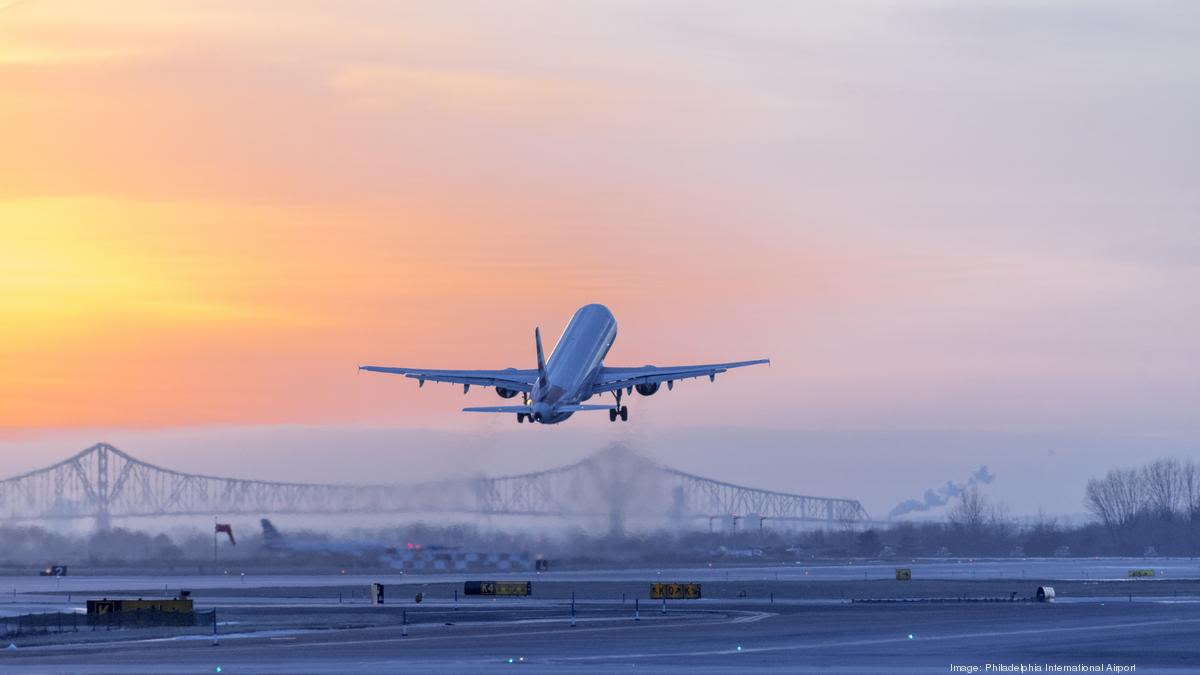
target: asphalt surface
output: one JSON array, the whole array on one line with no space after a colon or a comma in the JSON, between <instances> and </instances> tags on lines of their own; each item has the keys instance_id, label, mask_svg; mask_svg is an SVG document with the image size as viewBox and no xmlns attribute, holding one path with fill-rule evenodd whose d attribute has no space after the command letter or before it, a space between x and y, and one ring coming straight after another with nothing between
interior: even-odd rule
<instances>
[{"instance_id":1,"label":"asphalt surface","mask_svg":"<svg viewBox=\"0 0 1200 675\"><path fill-rule=\"evenodd\" d=\"M663 615L648 607L637 622L627 608L578 606L576 627L564 616L528 615L519 607L478 622L471 609L419 616L413 625L335 630L224 634L216 647L208 636L95 644L21 648L0 653L0 668L7 672L188 672L257 673L464 672L522 669L546 672L649 671L728 671L750 669L822 672L952 672L949 667L994 664L1077 664L1135 666L1137 672L1200 667L1200 603L954 604L874 605L849 604L777 605L702 602Z\"/></svg>"},{"instance_id":2,"label":"asphalt surface","mask_svg":"<svg viewBox=\"0 0 1200 675\"><path fill-rule=\"evenodd\" d=\"M667 613L644 596L655 574L634 583L638 571L623 571L616 580L589 581L579 578L540 582L533 598L461 599L457 607L448 594L456 584L442 579L395 587L389 606L375 607L348 598L350 586L322 586L307 578L274 580L260 588L253 581L199 592L198 608L219 610L219 646L213 646L211 632L203 626L182 635L149 629L12 638L15 649L0 649L0 671L22 673L278 673L487 672L518 669L542 672L728 672L745 670L824 673L1005 672L1002 667L1092 666L1108 672L1200 671L1200 580L1023 580L1009 568L1001 578L920 579L909 582L879 579L775 579L768 569L727 579L717 569L705 584L704 600L668 602ZM1031 593L1039 583L1054 583L1061 597L1055 604L999 601L1018 591ZM424 587L433 599L416 605L409 592ZM575 626L570 626L570 594L577 594ZM63 598L47 591L44 602L61 602ZM851 602L857 599L891 599L905 602ZM634 597L640 596L638 621L634 617Z\"/></svg>"}]
</instances>

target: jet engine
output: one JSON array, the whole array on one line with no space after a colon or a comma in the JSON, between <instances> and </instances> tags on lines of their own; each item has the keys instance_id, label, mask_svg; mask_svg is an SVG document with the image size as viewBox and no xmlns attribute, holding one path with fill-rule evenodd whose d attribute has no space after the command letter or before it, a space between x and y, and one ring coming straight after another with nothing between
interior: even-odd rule
<instances>
[{"instance_id":1,"label":"jet engine","mask_svg":"<svg viewBox=\"0 0 1200 675\"><path fill-rule=\"evenodd\" d=\"M516 390L509 389L501 387L496 387L496 393L502 398L506 399L510 399L516 396L519 392Z\"/></svg>"},{"instance_id":2,"label":"jet engine","mask_svg":"<svg viewBox=\"0 0 1200 675\"><path fill-rule=\"evenodd\" d=\"M638 384L634 386L638 393L644 396L650 396L654 394L659 390L661 383L656 382L654 383Z\"/></svg>"}]
</instances>

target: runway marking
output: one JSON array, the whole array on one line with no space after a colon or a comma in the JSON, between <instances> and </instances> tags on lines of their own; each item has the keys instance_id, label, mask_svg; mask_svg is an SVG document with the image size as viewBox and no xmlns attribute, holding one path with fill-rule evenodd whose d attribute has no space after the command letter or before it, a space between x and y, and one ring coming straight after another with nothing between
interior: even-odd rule
<instances>
[{"instance_id":1,"label":"runway marking","mask_svg":"<svg viewBox=\"0 0 1200 675\"><path fill-rule=\"evenodd\" d=\"M733 619L731 623L743 624L752 623L778 615L777 613L767 612L749 612L747 616L744 616Z\"/></svg>"},{"instance_id":2,"label":"runway marking","mask_svg":"<svg viewBox=\"0 0 1200 675\"><path fill-rule=\"evenodd\" d=\"M704 651L696 651L598 655L551 658L550 662L599 661L631 659L677 658L681 656L713 656L833 648L856 647L895 643L907 643L937 641L949 641L974 638L1007 637L1055 633L1093 631L1108 629L1122 629L1191 623L1200 623L1200 619L1184 619L1108 624L1092 624L1074 627L1046 628L966 633L947 635L920 635L915 640L907 637L885 638L760 647L748 647L740 646L736 648Z\"/></svg>"},{"instance_id":3,"label":"runway marking","mask_svg":"<svg viewBox=\"0 0 1200 675\"><path fill-rule=\"evenodd\" d=\"M331 645L358 645L390 643L421 642L462 639L462 633L457 630L437 634L403 637L351 640L339 640L338 635L350 630L358 632L395 631L400 626L394 625L356 627L352 629L329 628L325 629L279 629L220 634L219 639L245 643L257 639L265 643L276 640L278 635L302 635L307 638L329 638L329 640L301 641L291 637L286 644L276 644L277 647L302 648L323 648ZM213 636L205 634L189 634L169 637L36 645L24 646L21 651L36 651L40 652L102 650L156 643L209 641ZM703 626L731 623L728 614L745 614L755 621L769 617L757 615L765 613L734 610L720 611L720 618L707 618L719 612L702 610L692 610L687 612L674 612L669 616L649 615L642 618L641 624L652 624L657 629ZM532 633L528 631L486 632L487 638L517 637L533 635L574 634L633 629L638 625L628 616L578 618L579 623L613 622L621 625L566 628ZM568 619L517 619L510 621L459 622L454 628L486 628L494 626L518 626L541 622L565 623ZM441 629L443 624L410 624L408 628L422 631L427 628Z\"/></svg>"},{"instance_id":4,"label":"runway marking","mask_svg":"<svg viewBox=\"0 0 1200 675\"><path fill-rule=\"evenodd\" d=\"M635 629L637 624L629 617L588 619L592 622L620 622L620 625L565 628L534 633L525 631L493 632L486 632L487 639L536 635L573 634ZM441 640L460 640L464 636L457 634L445 634L405 637L353 640L336 640L337 646L348 645L436 641ZM693 619L662 624L666 619L655 617L647 617L640 620L642 624L654 623L656 628L694 627L730 623L726 618L711 620ZM511 622L482 622L470 624L459 624L459 626L484 628L488 626L503 625L518 625L526 623L523 619ZM282 646L298 648L327 646L322 642L299 642ZM383 628L395 629L395 625L386 627L372 627L371 630ZM565 623L566 619L557 619L557 623ZM678 615L670 618L686 618Z\"/></svg>"}]
</instances>

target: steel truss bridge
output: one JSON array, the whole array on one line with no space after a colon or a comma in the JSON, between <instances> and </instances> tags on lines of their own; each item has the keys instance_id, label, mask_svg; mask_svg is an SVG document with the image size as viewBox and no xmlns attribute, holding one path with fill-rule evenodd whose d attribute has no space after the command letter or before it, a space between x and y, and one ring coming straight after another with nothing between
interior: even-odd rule
<instances>
[{"instance_id":1,"label":"steel truss bridge","mask_svg":"<svg viewBox=\"0 0 1200 675\"><path fill-rule=\"evenodd\" d=\"M56 464L0 481L0 522L94 518L98 528L107 528L112 518L215 515L410 513L415 514L457 514L552 517L605 520L612 531L620 531L627 519L652 518L671 521L679 526L705 519L722 519L736 528L739 520L761 527L763 520L848 526L870 521L858 500L826 498L756 489L705 478L660 465L617 443L576 463L552 469L517 475L446 480L414 484L368 485L320 484L251 480L184 473L147 463L102 442Z\"/></svg>"}]
</instances>

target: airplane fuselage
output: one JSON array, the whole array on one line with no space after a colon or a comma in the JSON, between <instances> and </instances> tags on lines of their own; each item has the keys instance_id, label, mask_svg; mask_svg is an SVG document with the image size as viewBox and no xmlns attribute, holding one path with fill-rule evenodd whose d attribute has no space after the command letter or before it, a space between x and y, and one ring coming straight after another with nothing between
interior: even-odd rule
<instances>
[{"instance_id":1,"label":"airplane fuselage","mask_svg":"<svg viewBox=\"0 0 1200 675\"><path fill-rule=\"evenodd\" d=\"M603 363L617 336L617 322L609 309L602 304L588 304L575 312L546 363L545 376L536 379L530 394L531 420L551 425L571 418L573 412L561 410L557 407L578 404L592 396L592 390Z\"/></svg>"}]
</instances>

